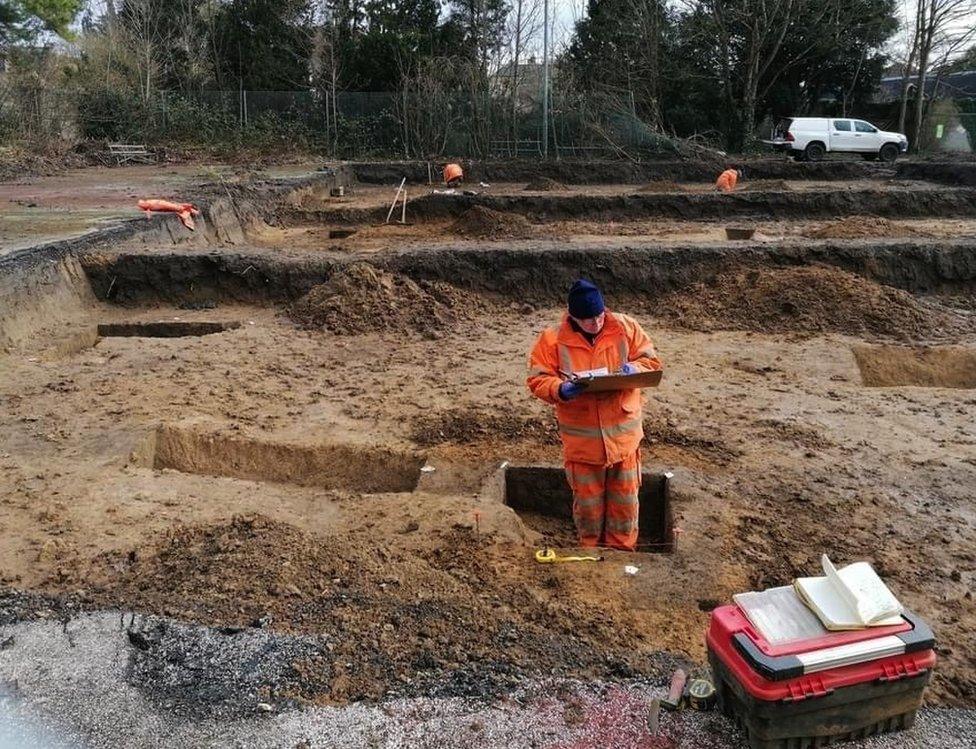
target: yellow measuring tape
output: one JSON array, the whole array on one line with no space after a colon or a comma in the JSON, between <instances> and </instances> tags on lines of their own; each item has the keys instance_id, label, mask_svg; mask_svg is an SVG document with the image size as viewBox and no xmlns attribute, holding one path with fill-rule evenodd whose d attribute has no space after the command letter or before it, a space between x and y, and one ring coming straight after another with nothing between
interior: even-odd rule
<instances>
[{"instance_id":1,"label":"yellow measuring tape","mask_svg":"<svg viewBox=\"0 0 976 749\"><path fill-rule=\"evenodd\" d=\"M594 562L603 561L603 556L569 556L557 555L551 548L545 548L535 552L535 558L536 562L549 564L553 563L574 562Z\"/></svg>"}]
</instances>

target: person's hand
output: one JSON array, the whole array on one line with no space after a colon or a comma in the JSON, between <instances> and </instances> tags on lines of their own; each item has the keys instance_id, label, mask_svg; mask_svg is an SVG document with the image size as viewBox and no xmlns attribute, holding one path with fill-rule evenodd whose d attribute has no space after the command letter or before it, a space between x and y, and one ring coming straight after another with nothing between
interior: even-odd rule
<instances>
[{"instance_id":1,"label":"person's hand","mask_svg":"<svg viewBox=\"0 0 976 749\"><path fill-rule=\"evenodd\" d=\"M638 368L633 364L629 362L627 362L622 365L620 369L620 373L626 375L633 374L638 372Z\"/></svg>"},{"instance_id":2,"label":"person's hand","mask_svg":"<svg viewBox=\"0 0 976 749\"><path fill-rule=\"evenodd\" d=\"M558 392L561 399L567 401L579 396L585 389L583 385L574 381L566 381L560 384Z\"/></svg>"}]
</instances>

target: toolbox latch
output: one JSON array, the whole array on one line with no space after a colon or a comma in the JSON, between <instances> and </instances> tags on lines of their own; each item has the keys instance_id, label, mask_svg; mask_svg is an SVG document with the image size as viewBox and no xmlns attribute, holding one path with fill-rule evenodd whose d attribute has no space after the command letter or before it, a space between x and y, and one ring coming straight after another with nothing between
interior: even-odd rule
<instances>
[{"instance_id":1,"label":"toolbox latch","mask_svg":"<svg viewBox=\"0 0 976 749\"><path fill-rule=\"evenodd\" d=\"M826 696L832 693L835 689L827 687L822 678L815 676L809 676L790 681L787 685L790 693L789 696L782 698L782 702L798 702L807 699Z\"/></svg>"},{"instance_id":2,"label":"toolbox latch","mask_svg":"<svg viewBox=\"0 0 976 749\"><path fill-rule=\"evenodd\" d=\"M905 678L912 678L920 675L928 670L918 666L916 659L912 658L907 658L896 662L892 662L881 664L884 672L876 681L883 683L893 682Z\"/></svg>"}]
</instances>

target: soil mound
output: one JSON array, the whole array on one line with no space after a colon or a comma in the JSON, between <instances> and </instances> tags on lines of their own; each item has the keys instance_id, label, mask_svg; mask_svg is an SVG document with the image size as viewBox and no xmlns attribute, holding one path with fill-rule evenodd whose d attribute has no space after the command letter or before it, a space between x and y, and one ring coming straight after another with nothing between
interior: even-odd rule
<instances>
[{"instance_id":1,"label":"soil mound","mask_svg":"<svg viewBox=\"0 0 976 749\"><path fill-rule=\"evenodd\" d=\"M442 444L469 444L500 440L506 443L523 442L554 445L560 442L558 430L554 421L537 418L525 418L513 414L476 409L446 411L426 416L414 422L413 440L424 447Z\"/></svg>"},{"instance_id":2,"label":"soil mound","mask_svg":"<svg viewBox=\"0 0 976 749\"><path fill-rule=\"evenodd\" d=\"M658 671L659 657L642 648L643 637L604 611L596 611L560 590L566 584L550 572L552 595L535 593L511 565L512 548L495 548L486 534L459 527L442 531L443 543L422 554L396 550L354 535L319 537L261 515L249 515L218 523L183 527L128 551L106 554L68 583L87 587L92 602L232 628L249 627L314 634L325 652L321 656L295 662L291 668L301 676L301 698L331 702L381 698L388 695L479 696L505 692L530 674L615 677Z\"/></svg>"},{"instance_id":3,"label":"soil mound","mask_svg":"<svg viewBox=\"0 0 976 749\"><path fill-rule=\"evenodd\" d=\"M850 334L869 334L907 339L931 336L957 324L957 320L945 312L924 306L909 293L879 284L835 268L811 266L807 267L752 270L723 273L709 284L700 284L665 297L660 306L676 321L696 329L742 329L763 332L836 332Z\"/></svg>"},{"instance_id":4,"label":"soil mound","mask_svg":"<svg viewBox=\"0 0 976 749\"><path fill-rule=\"evenodd\" d=\"M537 177L528 183L524 189L527 191L564 191L569 189L566 185L558 181L548 177Z\"/></svg>"},{"instance_id":5,"label":"soil mound","mask_svg":"<svg viewBox=\"0 0 976 749\"><path fill-rule=\"evenodd\" d=\"M922 234L913 228L896 224L886 218L874 216L851 216L804 232L804 236L809 238L828 239L845 239L914 236Z\"/></svg>"},{"instance_id":6,"label":"soil mound","mask_svg":"<svg viewBox=\"0 0 976 749\"><path fill-rule=\"evenodd\" d=\"M337 271L328 281L314 287L289 307L288 315L301 326L311 329L323 329L338 335L351 335L375 332L417 333L432 336L473 311L484 308L483 301L448 284L437 282L415 282L407 277L383 271L367 263L354 263Z\"/></svg>"},{"instance_id":7,"label":"soil mound","mask_svg":"<svg viewBox=\"0 0 976 749\"><path fill-rule=\"evenodd\" d=\"M670 180L655 180L644 185L638 189L638 193L678 192L683 192L684 188L679 184Z\"/></svg>"},{"instance_id":8,"label":"soil mound","mask_svg":"<svg viewBox=\"0 0 976 749\"><path fill-rule=\"evenodd\" d=\"M480 205L474 205L452 224L451 228L454 233L462 236L476 238L517 238L529 236L531 232L531 225L527 218L521 214L507 213L500 212Z\"/></svg>"}]
</instances>

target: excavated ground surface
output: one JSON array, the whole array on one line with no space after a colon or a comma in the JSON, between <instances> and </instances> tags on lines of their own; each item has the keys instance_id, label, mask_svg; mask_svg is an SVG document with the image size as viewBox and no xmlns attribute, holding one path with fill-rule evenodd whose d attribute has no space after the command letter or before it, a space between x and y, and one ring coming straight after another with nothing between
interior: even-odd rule
<instances>
[{"instance_id":1,"label":"excavated ground surface","mask_svg":"<svg viewBox=\"0 0 976 749\"><path fill-rule=\"evenodd\" d=\"M976 527L971 488L976 480L976 398L963 382L976 344L976 308L964 263L937 262L946 289L921 296L865 278L899 275L832 244L828 266L800 253L765 267L764 255L703 252L697 262L715 270L689 273L659 257L606 251L608 303L638 316L654 339L668 368L661 389L647 393L645 469L674 471L672 508L682 532L674 555L610 553L601 564L541 566L531 560L539 539L501 499L497 472L502 463L559 465L560 450L550 411L524 388L525 356L539 330L557 320L564 279L554 268L591 268L603 252L552 257L484 239L467 255L430 244L421 252L399 254L405 236L386 235L365 261L353 252L287 243L280 230L264 229L254 250L220 249L208 256L149 245L147 262L90 256L85 263L97 296L80 294L70 318L21 336L0 355L0 471L0 585L18 591L0 599L0 665L36 661L46 631L38 618L71 622L83 642L105 641L105 623L75 613L116 608L149 616L123 620L116 649L130 664L112 678L172 719L227 720L306 707L376 702L405 726L397 700L441 699L430 715L471 696L547 716L544 700L518 691L546 676L600 686L634 732L626 746L733 746L738 734L720 717L665 719L658 739L646 734L646 708L677 662L702 672L708 611L741 590L780 584L817 571L821 552L838 561L871 560L905 604L924 616L936 631L941 659L926 697L930 705L976 707L976 612L970 596L976 569ZM559 706L549 733L537 731L527 711L502 738L498 715L426 730L463 746L608 746L596 698L565 684L553 692ZM224 332L168 338L95 337L98 323L241 322ZM956 353L915 356L944 379L901 384L890 379L900 346L936 342ZM923 715L917 745L965 746L969 712ZM378 728L371 739L332 713L334 746L396 743ZM933 287L917 264L902 273L905 288ZM790 227L796 243L804 243L809 223ZM42 680L21 664L24 689ZM94 731L95 711L73 719ZM867 380L865 352L882 379ZM915 746L897 736L876 746ZM921 258L931 237L914 234ZM835 240L863 249L866 238Z\"/></svg>"}]
</instances>

